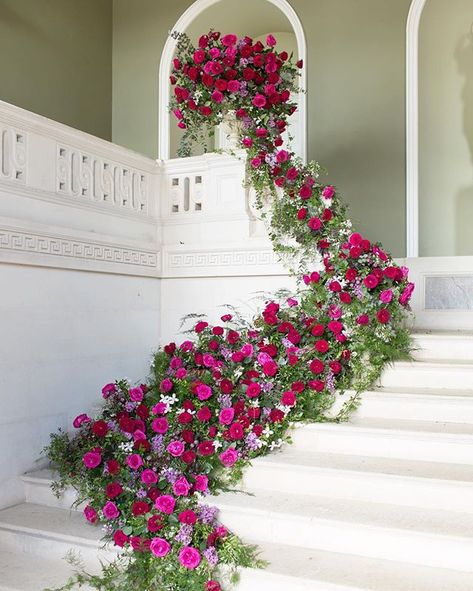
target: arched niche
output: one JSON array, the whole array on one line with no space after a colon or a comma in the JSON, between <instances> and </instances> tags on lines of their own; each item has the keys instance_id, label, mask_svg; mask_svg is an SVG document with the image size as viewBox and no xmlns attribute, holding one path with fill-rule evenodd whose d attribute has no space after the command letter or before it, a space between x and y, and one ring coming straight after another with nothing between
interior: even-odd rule
<instances>
[{"instance_id":1,"label":"arched niche","mask_svg":"<svg viewBox=\"0 0 473 591\"><path fill-rule=\"evenodd\" d=\"M289 34L293 36L293 43L297 48L297 59L303 59L305 64L307 54L305 37L302 25L296 13L287 0L240 0L236 11L234 0L196 0L183 14L175 24L173 30L188 33L192 38L212 28L226 33L231 32L242 35L247 34L255 38L279 31L285 35ZM168 106L170 93L169 78L172 60L176 46L176 41L168 36L161 58L159 69L158 134L158 158L165 160L171 158L171 131L175 126L168 111ZM300 92L297 98L298 110L291 125L291 132L295 139L292 147L305 162L307 151L306 88L307 84L306 68L303 68L299 80ZM233 10L232 19L224 18L225 9ZM281 49L287 43L289 38L281 38ZM265 19L261 18L263 9ZM256 18L251 18L252 13ZM177 136L178 132L172 131Z\"/></svg>"}]
</instances>

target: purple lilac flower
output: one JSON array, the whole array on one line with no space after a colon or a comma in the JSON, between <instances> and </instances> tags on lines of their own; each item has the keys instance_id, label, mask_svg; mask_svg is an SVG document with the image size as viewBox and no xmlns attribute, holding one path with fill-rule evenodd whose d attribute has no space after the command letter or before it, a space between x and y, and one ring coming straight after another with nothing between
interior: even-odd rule
<instances>
[{"instance_id":1,"label":"purple lilac flower","mask_svg":"<svg viewBox=\"0 0 473 591\"><path fill-rule=\"evenodd\" d=\"M147 495L147 494L146 490L142 489L139 489L136 494L137 498L141 499L146 497Z\"/></svg>"},{"instance_id":2,"label":"purple lilac flower","mask_svg":"<svg viewBox=\"0 0 473 591\"><path fill-rule=\"evenodd\" d=\"M213 546L204 550L203 554L206 559L211 567L215 567L217 565L219 558L218 560L218 555L216 550Z\"/></svg>"},{"instance_id":3,"label":"purple lilac flower","mask_svg":"<svg viewBox=\"0 0 473 591\"><path fill-rule=\"evenodd\" d=\"M244 58L240 58L240 62L239 63L240 67L245 67L249 64L248 59Z\"/></svg>"},{"instance_id":4,"label":"purple lilac flower","mask_svg":"<svg viewBox=\"0 0 473 591\"><path fill-rule=\"evenodd\" d=\"M220 350L221 355L227 360L231 357L232 353L230 350L224 347L221 347Z\"/></svg>"},{"instance_id":5,"label":"purple lilac flower","mask_svg":"<svg viewBox=\"0 0 473 591\"><path fill-rule=\"evenodd\" d=\"M356 280L353 285L353 291L355 295L359 300L363 300L364 298L363 290L362 289L361 284L362 283L357 280Z\"/></svg>"},{"instance_id":6,"label":"purple lilac flower","mask_svg":"<svg viewBox=\"0 0 473 591\"><path fill-rule=\"evenodd\" d=\"M260 386L262 386L262 390L265 392L270 392L273 388L274 387L274 383L270 382L265 382Z\"/></svg>"},{"instance_id":7,"label":"purple lilac flower","mask_svg":"<svg viewBox=\"0 0 473 591\"><path fill-rule=\"evenodd\" d=\"M246 445L248 449L252 451L255 451L260 448L259 443L260 441L256 434L252 432L251 432L246 436L245 441Z\"/></svg>"},{"instance_id":8,"label":"purple lilac flower","mask_svg":"<svg viewBox=\"0 0 473 591\"><path fill-rule=\"evenodd\" d=\"M107 425L110 430L114 432L118 432L119 431L119 427L116 421L115 421L112 420L107 422Z\"/></svg>"},{"instance_id":9,"label":"purple lilac flower","mask_svg":"<svg viewBox=\"0 0 473 591\"><path fill-rule=\"evenodd\" d=\"M205 504L198 506L198 516L201 522L208 525L212 525L215 521L218 513L218 508L214 506L204 505Z\"/></svg>"},{"instance_id":10,"label":"purple lilac flower","mask_svg":"<svg viewBox=\"0 0 473 591\"><path fill-rule=\"evenodd\" d=\"M164 451L164 439L163 435L157 435L152 438L151 442L152 450L158 454L162 454Z\"/></svg>"},{"instance_id":11,"label":"purple lilac flower","mask_svg":"<svg viewBox=\"0 0 473 591\"><path fill-rule=\"evenodd\" d=\"M127 401L125 405L125 410L128 412L132 412L136 407L136 403L131 401Z\"/></svg>"},{"instance_id":12,"label":"purple lilac flower","mask_svg":"<svg viewBox=\"0 0 473 591\"><path fill-rule=\"evenodd\" d=\"M181 524L179 531L176 535L175 538L176 541L181 543L185 545L190 545L192 538L193 527L191 525L185 524Z\"/></svg>"},{"instance_id":13,"label":"purple lilac flower","mask_svg":"<svg viewBox=\"0 0 473 591\"><path fill-rule=\"evenodd\" d=\"M166 479L169 483L173 484L179 477L181 475L179 471L171 467L167 467L169 468L164 468L161 472L161 476Z\"/></svg>"},{"instance_id":14,"label":"purple lilac flower","mask_svg":"<svg viewBox=\"0 0 473 591\"><path fill-rule=\"evenodd\" d=\"M262 412L262 416L265 418L269 416L271 412L271 409L267 407L263 407Z\"/></svg>"},{"instance_id":15,"label":"purple lilac flower","mask_svg":"<svg viewBox=\"0 0 473 591\"><path fill-rule=\"evenodd\" d=\"M218 398L218 402L219 402L221 408L227 408L231 406L232 406L232 399L230 395L228 394L220 394Z\"/></svg>"},{"instance_id":16,"label":"purple lilac flower","mask_svg":"<svg viewBox=\"0 0 473 591\"><path fill-rule=\"evenodd\" d=\"M282 343L285 348L289 348L293 347L293 343L286 337L285 336L282 340Z\"/></svg>"},{"instance_id":17,"label":"purple lilac flower","mask_svg":"<svg viewBox=\"0 0 473 591\"><path fill-rule=\"evenodd\" d=\"M327 387L330 393L334 394L336 390L335 387L335 380L334 375L332 371L329 371L326 381Z\"/></svg>"}]
</instances>

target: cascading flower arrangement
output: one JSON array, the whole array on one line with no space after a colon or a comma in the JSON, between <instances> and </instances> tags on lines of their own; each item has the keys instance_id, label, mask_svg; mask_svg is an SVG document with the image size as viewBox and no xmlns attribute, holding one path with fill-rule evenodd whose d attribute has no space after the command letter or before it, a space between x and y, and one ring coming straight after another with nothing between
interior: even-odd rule
<instances>
[{"instance_id":1,"label":"cascading flower arrangement","mask_svg":"<svg viewBox=\"0 0 473 591\"><path fill-rule=\"evenodd\" d=\"M288 427L297 422L323 420L338 393L350 389L360 392L374 383L387 363L409 353L409 337L404 322L413 286L404 267L398 267L382 248L353 231L335 187L320 184L317 163L302 164L281 138L296 107L291 100L301 62L294 64L286 52L276 52L276 40L269 34L266 44L211 31L195 46L180 33L171 81L175 93L171 107L185 133L187 147L205 129L210 130L232 111L238 123L241 145L246 150L249 182L254 186L262 202L271 193L270 232L276 250L297 256L298 265L303 267L302 288L289 297L271 299L249 326L227 313L215 327L200 319L192 328L193 338L178 345L172 342L155 355L150 383L134 386L123 380L103 387L104 406L95 420L84 413L74 420L75 437L61 431L53 436L47 451L59 474L56 490L72 485L87 504L83 512L88 522L105 524L107 536L120 550L116 561L104 566L101 576L79 571L62 589L84 584L107 591L126 589L216 591L226 588L234 568L260 566L254 548L245 545L219 522L216 509L206 503L205 495L214 495L233 486L252 459L280 447L288 438ZM316 271L307 267L319 259Z\"/></svg>"}]
</instances>

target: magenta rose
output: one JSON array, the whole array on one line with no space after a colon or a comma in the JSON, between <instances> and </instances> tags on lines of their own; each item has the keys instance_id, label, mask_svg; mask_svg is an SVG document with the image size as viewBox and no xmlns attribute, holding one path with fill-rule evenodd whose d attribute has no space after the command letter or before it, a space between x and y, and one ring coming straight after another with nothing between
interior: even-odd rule
<instances>
[{"instance_id":1,"label":"magenta rose","mask_svg":"<svg viewBox=\"0 0 473 591\"><path fill-rule=\"evenodd\" d=\"M414 283L408 283L408 284L401 294L399 298L399 302L403 305L407 305L407 304L411 298L413 292L415 287Z\"/></svg>"},{"instance_id":2,"label":"magenta rose","mask_svg":"<svg viewBox=\"0 0 473 591\"><path fill-rule=\"evenodd\" d=\"M82 424L90 423L91 419L87 414L84 413L79 415L74 419L73 424L74 428L80 428Z\"/></svg>"},{"instance_id":3,"label":"magenta rose","mask_svg":"<svg viewBox=\"0 0 473 591\"><path fill-rule=\"evenodd\" d=\"M157 509L163 513L168 514L172 514L174 510L176 501L171 495L161 495L156 499L155 504L156 509Z\"/></svg>"},{"instance_id":4,"label":"magenta rose","mask_svg":"<svg viewBox=\"0 0 473 591\"><path fill-rule=\"evenodd\" d=\"M150 546L150 550L154 556L159 557L164 557L170 552L171 548L170 544L164 539L159 537L157 538L152 538Z\"/></svg>"},{"instance_id":5,"label":"magenta rose","mask_svg":"<svg viewBox=\"0 0 473 591\"><path fill-rule=\"evenodd\" d=\"M84 508L84 515L87 520L88 521L93 524L97 522L98 516L97 512L92 506L88 505Z\"/></svg>"},{"instance_id":6,"label":"magenta rose","mask_svg":"<svg viewBox=\"0 0 473 591\"><path fill-rule=\"evenodd\" d=\"M393 297L393 293L391 289L389 289L381 292L379 298L381 302L387 304L391 302Z\"/></svg>"},{"instance_id":7,"label":"magenta rose","mask_svg":"<svg viewBox=\"0 0 473 591\"><path fill-rule=\"evenodd\" d=\"M176 496L188 496L191 486L190 484L185 477L186 476L182 476L176 480L173 485L173 491Z\"/></svg>"},{"instance_id":8,"label":"magenta rose","mask_svg":"<svg viewBox=\"0 0 473 591\"><path fill-rule=\"evenodd\" d=\"M219 414L219 420L220 424L227 425L231 424L233 420L235 413L234 409L231 407L226 407L221 410Z\"/></svg>"},{"instance_id":9,"label":"magenta rose","mask_svg":"<svg viewBox=\"0 0 473 591\"><path fill-rule=\"evenodd\" d=\"M255 107L262 108L266 105L266 98L264 95L257 93L259 94L256 94L252 101L252 103Z\"/></svg>"},{"instance_id":10,"label":"magenta rose","mask_svg":"<svg viewBox=\"0 0 473 591\"><path fill-rule=\"evenodd\" d=\"M161 418L154 419L151 426L153 431L159 434L164 434L168 431L169 427L169 424L167 419L163 417L159 417Z\"/></svg>"},{"instance_id":11,"label":"magenta rose","mask_svg":"<svg viewBox=\"0 0 473 591\"><path fill-rule=\"evenodd\" d=\"M270 47L274 47L277 43L276 38L271 34L269 34L266 38L266 44Z\"/></svg>"},{"instance_id":12,"label":"magenta rose","mask_svg":"<svg viewBox=\"0 0 473 591\"><path fill-rule=\"evenodd\" d=\"M174 457L179 457L183 454L185 446L184 446L183 442L178 440L174 440L169 443L167 447L167 451Z\"/></svg>"},{"instance_id":13,"label":"magenta rose","mask_svg":"<svg viewBox=\"0 0 473 591\"><path fill-rule=\"evenodd\" d=\"M101 453L97 451L91 451L86 453L83 457L83 462L86 467L86 468L91 469L95 468L100 465L100 464L102 460Z\"/></svg>"},{"instance_id":14,"label":"magenta rose","mask_svg":"<svg viewBox=\"0 0 473 591\"><path fill-rule=\"evenodd\" d=\"M102 395L105 399L109 397L109 396L117 391L116 385L114 383L110 383L105 385L102 389Z\"/></svg>"},{"instance_id":15,"label":"magenta rose","mask_svg":"<svg viewBox=\"0 0 473 591\"><path fill-rule=\"evenodd\" d=\"M179 560L182 566L190 570L192 570L198 567L201 561L201 555L197 549L189 546L184 546L181 550L179 554Z\"/></svg>"},{"instance_id":16,"label":"magenta rose","mask_svg":"<svg viewBox=\"0 0 473 591\"><path fill-rule=\"evenodd\" d=\"M162 380L160 384L160 391L164 393L166 393L172 390L173 385L172 381L168 378L166 378Z\"/></svg>"},{"instance_id":17,"label":"magenta rose","mask_svg":"<svg viewBox=\"0 0 473 591\"><path fill-rule=\"evenodd\" d=\"M237 36L234 34L225 34L221 39L222 45L223 45L227 47L235 45L237 41Z\"/></svg>"},{"instance_id":18,"label":"magenta rose","mask_svg":"<svg viewBox=\"0 0 473 591\"><path fill-rule=\"evenodd\" d=\"M212 396L212 389L206 384L199 384L196 388L196 394L198 398L202 401L206 400Z\"/></svg>"},{"instance_id":19,"label":"magenta rose","mask_svg":"<svg viewBox=\"0 0 473 591\"><path fill-rule=\"evenodd\" d=\"M219 455L219 458L222 464L226 467L230 467L234 465L238 459L239 455L239 452L235 449L230 447Z\"/></svg>"},{"instance_id":20,"label":"magenta rose","mask_svg":"<svg viewBox=\"0 0 473 591\"><path fill-rule=\"evenodd\" d=\"M144 484L148 485L155 484L158 480L157 474L152 470L151 469L147 469L142 472L141 476L141 480Z\"/></svg>"},{"instance_id":21,"label":"magenta rose","mask_svg":"<svg viewBox=\"0 0 473 591\"><path fill-rule=\"evenodd\" d=\"M128 456L127 455L126 461L127 465L133 470L137 470L143 465L143 461L142 457L138 454L132 454Z\"/></svg>"},{"instance_id":22,"label":"magenta rose","mask_svg":"<svg viewBox=\"0 0 473 591\"><path fill-rule=\"evenodd\" d=\"M335 191L334 187L329 185L324 188L322 192L322 197L324 197L326 199L330 199L334 196L335 192Z\"/></svg>"},{"instance_id":23,"label":"magenta rose","mask_svg":"<svg viewBox=\"0 0 473 591\"><path fill-rule=\"evenodd\" d=\"M143 400L144 394L142 389L139 385L139 387L131 388L129 390L129 395L131 400L135 402L140 402Z\"/></svg>"},{"instance_id":24,"label":"magenta rose","mask_svg":"<svg viewBox=\"0 0 473 591\"><path fill-rule=\"evenodd\" d=\"M195 477L195 481L194 486L195 490L201 492L207 492L208 488L208 477L205 475L196 475Z\"/></svg>"},{"instance_id":25,"label":"magenta rose","mask_svg":"<svg viewBox=\"0 0 473 591\"><path fill-rule=\"evenodd\" d=\"M117 518L120 514L120 512L117 507L115 503L111 501L109 501L104 505L103 510L104 517L108 520L111 520Z\"/></svg>"}]
</instances>

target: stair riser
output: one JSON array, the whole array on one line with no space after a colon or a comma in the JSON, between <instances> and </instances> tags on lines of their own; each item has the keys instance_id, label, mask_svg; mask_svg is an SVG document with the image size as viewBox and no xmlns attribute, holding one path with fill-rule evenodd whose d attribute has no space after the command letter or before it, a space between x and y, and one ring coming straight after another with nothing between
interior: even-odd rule
<instances>
[{"instance_id":1,"label":"stair riser","mask_svg":"<svg viewBox=\"0 0 473 591\"><path fill-rule=\"evenodd\" d=\"M59 498L55 496L48 483L44 482L32 481L25 480L24 483L26 502L51 507L81 511L81 513L85 505L85 504L72 507L76 500L76 493L71 489L66 490Z\"/></svg>"},{"instance_id":2,"label":"stair riser","mask_svg":"<svg viewBox=\"0 0 473 591\"><path fill-rule=\"evenodd\" d=\"M416 360L454 360L473 361L473 337L470 336L464 337L444 335L441 336L419 335L414 338L414 345L419 349L412 354Z\"/></svg>"},{"instance_id":3,"label":"stair riser","mask_svg":"<svg viewBox=\"0 0 473 591\"><path fill-rule=\"evenodd\" d=\"M234 591L328 591L363 591L359 589L349 586L333 584L322 581L317 581L272 574L262 570L243 570L240 576L240 580L234 588Z\"/></svg>"},{"instance_id":4,"label":"stair riser","mask_svg":"<svg viewBox=\"0 0 473 591\"><path fill-rule=\"evenodd\" d=\"M341 470L309 469L277 465L256 465L245 474L244 483L245 490L277 490L283 494L296 494L378 503L383 503L409 507L444 510L447 498L450 510L467 513L473 513L473 484L420 478L405 478L380 474L355 473Z\"/></svg>"},{"instance_id":5,"label":"stair riser","mask_svg":"<svg viewBox=\"0 0 473 591\"><path fill-rule=\"evenodd\" d=\"M317 452L403 459L417 461L424 461L452 463L473 465L473 455L470 441L452 436L432 435L424 435L418 434L414 437L408 433L396 432L391 433L384 431L374 434L367 432L360 428L345 431L342 426L339 430L301 428L294 431L293 438L295 449Z\"/></svg>"},{"instance_id":6,"label":"stair riser","mask_svg":"<svg viewBox=\"0 0 473 591\"><path fill-rule=\"evenodd\" d=\"M381 379L381 386L388 388L425 388L459 390L471 390L473 382L473 365L469 367L450 365L451 366L439 365L438 367L430 365L426 367L421 364L399 364L385 370Z\"/></svg>"},{"instance_id":7,"label":"stair riser","mask_svg":"<svg viewBox=\"0 0 473 591\"><path fill-rule=\"evenodd\" d=\"M17 530L13 531L0 528L0 543L5 550L30 554L34 556L55 559L61 559L65 557L68 552L72 550L78 554L87 567L96 567L98 563L99 558L112 561L116 554L100 549L96 546L83 545L72 541L68 541Z\"/></svg>"},{"instance_id":8,"label":"stair riser","mask_svg":"<svg viewBox=\"0 0 473 591\"><path fill-rule=\"evenodd\" d=\"M471 433L473 434L473 398L458 398L438 396L420 396L399 394L387 395L380 393L368 393L362 397L362 403L354 416L358 418L380 418L455 423L466 423L472 425Z\"/></svg>"},{"instance_id":9,"label":"stair riser","mask_svg":"<svg viewBox=\"0 0 473 591\"><path fill-rule=\"evenodd\" d=\"M224 505L221 509L221 518L227 526L238 531L241 536L254 539L256 533L258 540L322 550L397 561L420 565L443 568L448 568L466 572L473 572L473 562L471 558L473 550L473 540L458 538L445 538L433 535L372 527L328 520L295 517L290 515L273 515L269 513L242 511Z\"/></svg>"}]
</instances>

